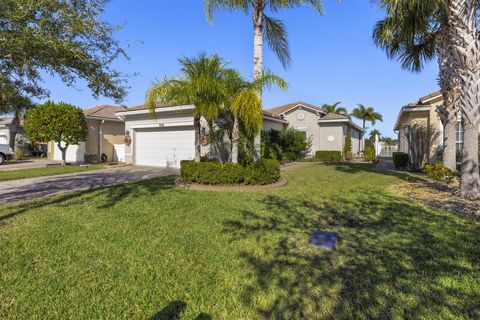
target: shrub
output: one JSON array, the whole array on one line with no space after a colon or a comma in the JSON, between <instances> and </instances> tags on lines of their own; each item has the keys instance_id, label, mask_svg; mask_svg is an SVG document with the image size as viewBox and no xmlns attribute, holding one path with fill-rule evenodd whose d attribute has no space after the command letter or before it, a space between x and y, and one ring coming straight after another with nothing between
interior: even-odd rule
<instances>
[{"instance_id":1,"label":"shrub","mask_svg":"<svg viewBox=\"0 0 480 320\"><path fill-rule=\"evenodd\" d=\"M311 140L306 138L305 132L298 131L292 128L287 129L282 131L272 130L264 132L262 136L263 140L262 157L268 159L275 159L279 161L294 161L305 158L311 146Z\"/></svg>"},{"instance_id":2,"label":"shrub","mask_svg":"<svg viewBox=\"0 0 480 320\"><path fill-rule=\"evenodd\" d=\"M247 167L243 167L241 164L227 163L222 166L219 162L213 162L211 161L198 163L190 160L181 161L181 169L180 171L182 179L186 182L193 182L212 185L227 184L239 184L244 183L253 185L260 184L267 184L272 183L278 180L280 176L280 166L278 161L269 159L265 159L259 161L250 163Z\"/></svg>"},{"instance_id":3,"label":"shrub","mask_svg":"<svg viewBox=\"0 0 480 320\"><path fill-rule=\"evenodd\" d=\"M376 151L374 147L366 147L364 151L364 158L366 161L373 162L376 160Z\"/></svg>"},{"instance_id":4,"label":"shrub","mask_svg":"<svg viewBox=\"0 0 480 320\"><path fill-rule=\"evenodd\" d=\"M409 158L407 153L399 152L393 152L392 157L393 157L393 161L395 168L406 168L408 164L408 158Z\"/></svg>"},{"instance_id":5,"label":"shrub","mask_svg":"<svg viewBox=\"0 0 480 320\"><path fill-rule=\"evenodd\" d=\"M254 185L263 185L272 183L277 181L280 177L280 165L277 160L269 159L262 159L262 160L254 162L248 165L245 170L245 175L244 180L245 184Z\"/></svg>"},{"instance_id":6,"label":"shrub","mask_svg":"<svg viewBox=\"0 0 480 320\"><path fill-rule=\"evenodd\" d=\"M339 151L317 151L315 155L315 159L325 162L338 162L342 161L342 153Z\"/></svg>"},{"instance_id":7,"label":"shrub","mask_svg":"<svg viewBox=\"0 0 480 320\"><path fill-rule=\"evenodd\" d=\"M424 170L427 175L431 178L436 181L444 184L448 184L452 182L455 177L458 176L456 172L446 167L442 164L436 164L432 165L426 165Z\"/></svg>"},{"instance_id":8,"label":"shrub","mask_svg":"<svg viewBox=\"0 0 480 320\"><path fill-rule=\"evenodd\" d=\"M345 161L350 161L353 159L352 148L352 141L351 136L349 131L345 139L345 142L343 150L343 157Z\"/></svg>"}]
</instances>

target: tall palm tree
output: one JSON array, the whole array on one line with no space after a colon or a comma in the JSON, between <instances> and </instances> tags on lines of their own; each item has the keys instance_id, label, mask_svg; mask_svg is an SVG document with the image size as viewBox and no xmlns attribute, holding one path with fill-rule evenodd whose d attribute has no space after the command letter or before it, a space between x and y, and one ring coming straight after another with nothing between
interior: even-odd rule
<instances>
[{"instance_id":1,"label":"tall palm tree","mask_svg":"<svg viewBox=\"0 0 480 320\"><path fill-rule=\"evenodd\" d=\"M373 130L371 130L369 136L370 134L370 137L372 140L376 137L374 136L378 136L380 139L381 134L379 130L375 129Z\"/></svg>"},{"instance_id":2,"label":"tall palm tree","mask_svg":"<svg viewBox=\"0 0 480 320\"><path fill-rule=\"evenodd\" d=\"M261 105L261 101L257 93L260 90L276 86L285 91L288 86L285 80L273 74L268 71L264 72L262 76L251 82L244 79L237 70L230 69L226 78L226 85L230 98L230 110L233 115L233 124L231 136L231 161L238 164L238 144L240 137L240 124L242 124L243 130L247 136L252 137L257 136L262 127L263 121L263 115Z\"/></svg>"},{"instance_id":3,"label":"tall palm tree","mask_svg":"<svg viewBox=\"0 0 480 320\"><path fill-rule=\"evenodd\" d=\"M205 13L209 21L213 21L214 14L218 9L231 10L238 10L248 14L252 14L254 38L254 67L253 72L254 76L254 80L261 78L263 73L263 40L265 39L270 48L276 55L284 67L288 66L291 59L287 34L285 24L280 20L269 16L265 12L276 12L285 9L291 9L303 5L308 5L315 9L319 14L323 14L323 5L321 0L204 0L204 5ZM256 158L260 158L260 135L255 136L255 152ZM261 101L262 95L261 89L257 92Z\"/></svg>"},{"instance_id":4,"label":"tall palm tree","mask_svg":"<svg viewBox=\"0 0 480 320\"><path fill-rule=\"evenodd\" d=\"M348 113L347 109L339 106L339 105L343 102L339 101L332 104L323 104L322 107L323 108L330 113L335 113L345 115L349 114Z\"/></svg>"},{"instance_id":5,"label":"tall palm tree","mask_svg":"<svg viewBox=\"0 0 480 320\"><path fill-rule=\"evenodd\" d=\"M228 96L225 86L224 79L227 71L226 64L221 58L216 55L208 56L203 52L199 56L191 58L183 58L178 60L181 66L181 75L177 78L166 78L156 83L152 84L151 88L147 91L146 98L147 104L154 114L155 106L159 103L166 103L180 105L184 105L191 104L195 105L194 123L195 133L195 161L199 162L201 155L201 143L200 139L201 127L201 117L203 116L209 121L215 119L220 109L225 103Z\"/></svg>"},{"instance_id":6,"label":"tall palm tree","mask_svg":"<svg viewBox=\"0 0 480 320\"><path fill-rule=\"evenodd\" d=\"M448 18L449 11L444 0L422 1L424 2L403 0L389 1L380 1L380 5L386 9L387 17L376 24L374 31L374 42L380 47L384 49L390 58L399 60L404 69L415 72L419 72L424 69L425 62L437 58L439 65L439 83L443 96L444 104L436 109L444 128L443 164L451 169L456 171L456 125L459 108L460 88L460 78L458 72L459 66L452 52L452 41L451 36L452 28Z\"/></svg>"},{"instance_id":7,"label":"tall palm tree","mask_svg":"<svg viewBox=\"0 0 480 320\"><path fill-rule=\"evenodd\" d=\"M375 111L373 107L367 107L362 104L358 104L358 107L353 109L352 114L352 116L359 119L363 121L362 129L366 129L366 121L371 122L372 126L374 126L377 120L378 121L383 121L383 116L379 113Z\"/></svg>"},{"instance_id":8,"label":"tall palm tree","mask_svg":"<svg viewBox=\"0 0 480 320\"><path fill-rule=\"evenodd\" d=\"M390 57L399 59L404 67L417 71L421 70L424 62L431 59L436 55L438 59L440 69L439 82L444 98L444 107L439 109L439 114L444 124L445 136L444 162L448 167L455 168L455 127L458 110L462 114L464 129L464 138L461 180L460 188L464 197L472 199L480 199L480 177L478 171L478 139L477 132L480 121L480 114L478 108L478 102L480 78L478 72L480 68L480 46L477 28L477 21L478 5L476 0L381 0L379 4L387 10L387 17L378 23L374 32L374 39L381 47L385 48Z\"/></svg>"}]
</instances>

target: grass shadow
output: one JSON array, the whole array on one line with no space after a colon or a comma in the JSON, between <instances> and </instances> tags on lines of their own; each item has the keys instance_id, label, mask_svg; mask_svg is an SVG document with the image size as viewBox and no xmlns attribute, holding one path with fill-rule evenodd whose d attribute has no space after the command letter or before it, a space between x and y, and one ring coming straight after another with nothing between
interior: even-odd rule
<instances>
[{"instance_id":1,"label":"grass shadow","mask_svg":"<svg viewBox=\"0 0 480 320\"><path fill-rule=\"evenodd\" d=\"M258 243L258 248L255 252L243 251L240 256L252 270L250 275L255 283L244 289L243 302L251 308L255 308L259 317L280 319L301 318L337 319L342 318L372 319L407 318L425 318L452 315L480 318L480 289L469 289L469 285L461 283L472 279L471 287L479 284L473 280L479 272L480 258L478 228L465 226L457 216L429 211L418 205L411 204L389 195L366 194L356 199L329 198L319 202L266 195L261 201L269 213L261 214L250 211L243 211L240 219L232 219L225 222L224 231L230 235L232 241L249 239ZM321 251L308 245L308 238L315 230L336 231L340 233L339 247L334 251ZM269 292L276 292L275 297L268 300ZM256 301L269 300L259 307ZM274 243L266 241L271 238L277 239Z\"/></svg>"}]
</instances>

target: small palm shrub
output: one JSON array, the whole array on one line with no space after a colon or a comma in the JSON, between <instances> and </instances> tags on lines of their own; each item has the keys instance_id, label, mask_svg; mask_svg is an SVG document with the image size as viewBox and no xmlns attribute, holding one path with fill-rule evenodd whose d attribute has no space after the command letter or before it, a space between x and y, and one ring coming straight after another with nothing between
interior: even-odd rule
<instances>
[{"instance_id":1,"label":"small palm shrub","mask_svg":"<svg viewBox=\"0 0 480 320\"><path fill-rule=\"evenodd\" d=\"M367 147L364 151L364 159L367 161L371 162L375 162L376 158L376 151L374 147Z\"/></svg>"},{"instance_id":2,"label":"small palm shrub","mask_svg":"<svg viewBox=\"0 0 480 320\"><path fill-rule=\"evenodd\" d=\"M437 182L444 184L449 184L458 176L457 172L454 171L446 167L442 164L435 164L433 165L426 165L424 169L425 173L431 178Z\"/></svg>"}]
</instances>

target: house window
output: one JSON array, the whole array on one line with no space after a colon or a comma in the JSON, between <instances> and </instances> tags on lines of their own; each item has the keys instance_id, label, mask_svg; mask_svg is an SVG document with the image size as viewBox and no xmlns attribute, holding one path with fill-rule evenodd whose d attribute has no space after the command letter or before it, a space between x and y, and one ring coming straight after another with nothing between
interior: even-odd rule
<instances>
[{"instance_id":1,"label":"house window","mask_svg":"<svg viewBox=\"0 0 480 320\"><path fill-rule=\"evenodd\" d=\"M307 135L307 129L309 128L305 127L295 127L295 130L299 132L301 132L304 137L304 138L306 142L308 138Z\"/></svg>"},{"instance_id":2,"label":"house window","mask_svg":"<svg viewBox=\"0 0 480 320\"><path fill-rule=\"evenodd\" d=\"M457 151L461 151L463 148L463 134L464 136L463 129L463 125L462 121L457 121L456 128L456 149Z\"/></svg>"}]
</instances>

